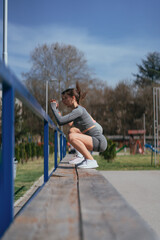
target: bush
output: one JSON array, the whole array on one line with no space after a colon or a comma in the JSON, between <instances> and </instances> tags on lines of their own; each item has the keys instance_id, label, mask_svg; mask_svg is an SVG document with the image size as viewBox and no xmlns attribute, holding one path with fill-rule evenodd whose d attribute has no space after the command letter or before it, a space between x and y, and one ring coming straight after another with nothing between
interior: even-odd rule
<instances>
[{"instance_id":1,"label":"bush","mask_svg":"<svg viewBox=\"0 0 160 240\"><path fill-rule=\"evenodd\" d=\"M25 144L23 143L22 143L18 146L20 147L20 151L19 156L22 164L23 163L24 163L25 160L26 162L27 156L25 148Z\"/></svg>"},{"instance_id":2,"label":"bush","mask_svg":"<svg viewBox=\"0 0 160 240\"><path fill-rule=\"evenodd\" d=\"M54 153L54 147L55 146L51 145L49 147L49 153L52 154Z\"/></svg>"},{"instance_id":3,"label":"bush","mask_svg":"<svg viewBox=\"0 0 160 240\"><path fill-rule=\"evenodd\" d=\"M40 156L43 157L44 155L44 147L43 143L40 147Z\"/></svg>"},{"instance_id":4,"label":"bush","mask_svg":"<svg viewBox=\"0 0 160 240\"><path fill-rule=\"evenodd\" d=\"M38 145L36 146L37 158L38 158L42 156L43 156L43 145Z\"/></svg>"},{"instance_id":5,"label":"bush","mask_svg":"<svg viewBox=\"0 0 160 240\"><path fill-rule=\"evenodd\" d=\"M32 160L35 158L37 154L36 149L36 145L33 141L31 144L31 154Z\"/></svg>"},{"instance_id":6,"label":"bush","mask_svg":"<svg viewBox=\"0 0 160 240\"><path fill-rule=\"evenodd\" d=\"M18 144L16 144L15 149L15 156L19 163L20 159L20 148Z\"/></svg>"},{"instance_id":7,"label":"bush","mask_svg":"<svg viewBox=\"0 0 160 240\"><path fill-rule=\"evenodd\" d=\"M108 139L107 140L107 145L108 143L107 148L104 152L100 153L108 162L112 161L116 156L116 146L115 142L114 144L112 140Z\"/></svg>"},{"instance_id":8,"label":"bush","mask_svg":"<svg viewBox=\"0 0 160 240\"><path fill-rule=\"evenodd\" d=\"M27 159L31 158L32 151L31 147L31 143L26 143L25 146L26 153L27 155Z\"/></svg>"}]
</instances>

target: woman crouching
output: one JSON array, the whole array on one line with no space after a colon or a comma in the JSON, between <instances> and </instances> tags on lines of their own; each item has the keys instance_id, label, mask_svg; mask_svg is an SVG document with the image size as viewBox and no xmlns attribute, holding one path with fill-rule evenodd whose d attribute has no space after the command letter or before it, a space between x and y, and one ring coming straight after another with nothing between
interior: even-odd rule
<instances>
[{"instance_id":1,"label":"woman crouching","mask_svg":"<svg viewBox=\"0 0 160 240\"><path fill-rule=\"evenodd\" d=\"M71 88L66 90L62 92L62 103L73 110L68 114L63 116L59 115L59 111L57 108L58 104L57 104L56 100L51 100L51 107L56 120L59 125L69 124L70 125L75 125L69 130L68 140L72 146L82 154L85 158L77 158L69 162L69 163L73 164L77 164L77 168L97 168L98 166L97 161L93 159L92 154L88 151L93 151L102 152L106 150L107 146L107 141L101 131L97 128L95 123L90 115L85 108L80 105L80 101L83 97L78 83L76 83L76 88Z\"/></svg>"}]
</instances>

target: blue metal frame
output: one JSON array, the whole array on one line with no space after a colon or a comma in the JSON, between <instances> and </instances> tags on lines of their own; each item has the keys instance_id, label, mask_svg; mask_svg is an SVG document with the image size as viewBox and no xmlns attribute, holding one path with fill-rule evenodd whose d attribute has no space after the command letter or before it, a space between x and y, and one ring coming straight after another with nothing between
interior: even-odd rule
<instances>
[{"instance_id":1,"label":"blue metal frame","mask_svg":"<svg viewBox=\"0 0 160 240\"><path fill-rule=\"evenodd\" d=\"M14 93L13 88L7 86L7 85L3 84L2 89L3 87L2 102L3 102L2 109L2 161L0 165L0 234L3 233L13 220L14 212L13 208L14 200L13 168L14 145Z\"/></svg>"},{"instance_id":2,"label":"blue metal frame","mask_svg":"<svg viewBox=\"0 0 160 240\"><path fill-rule=\"evenodd\" d=\"M2 139L2 159L0 163L0 238L4 233L12 222L14 218L14 189L13 168L14 146L15 148L14 135L14 102L15 96L19 99L40 118L44 121L44 183L48 181L49 177L50 177L48 172L49 158L48 146L49 140L49 126L55 131L54 135L55 149L55 170L58 166L57 162L58 140L58 131L61 134L63 141L61 139L61 144L64 146L60 148L60 156L65 156L65 149L66 139L64 134L53 122L41 106L20 81L13 74L10 69L5 66L3 62L0 61L0 81L2 84Z\"/></svg>"},{"instance_id":3,"label":"blue metal frame","mask_svg":"<svg viewBox=\"0 0 160 240\"><path fill-rule=\"evenodd\" d=\"M62 160L63 156L63 137L61 133L60 135L60 162Z\"/></svg>"},{"instance_id":4,"label":"blue metal frame","mask_svg":"<svg viewBox=\"0 0 160 240\"><path fill-rule=\"evenodd\" d=\"M45 119L44 121L44 182L47 182L48 180L48 175L49 163L48 159L49 155L49 146L48 148L49 140L49 130L48 123Z\"/></svg>"},{"instance_id":5,"label":"blue metal frame","mask_svg":"<svg viewBox=\"0 0 160 240\"><path fill-rule=\"evenodd\" d=\"M58 133L56 129L54 132L54 155L55 169L57 168L58 156Z\"/></svg>"},{"instance_id":6,"label":"blue metal frame","mask_svg":"<svg viewBox=\"0 0 160 240\"><path fill-rule=\"evenodd\" d=\"M63 136L63 149L62 151L63 155L63 159L65 157L66 153L66 138L67 137Z\"/></svg>"}]
</instances>

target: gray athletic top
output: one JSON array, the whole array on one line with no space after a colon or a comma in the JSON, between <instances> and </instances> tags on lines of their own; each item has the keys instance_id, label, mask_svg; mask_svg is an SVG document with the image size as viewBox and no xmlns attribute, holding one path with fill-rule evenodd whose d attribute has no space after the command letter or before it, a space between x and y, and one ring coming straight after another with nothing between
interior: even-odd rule
<instances>
[{"instance_id":1,"label":"gray athletic top","mask_svg":"<svg viewBox=\"0 0 160 240\"><path fill-rule=\"evenodd\" d=\"M79 129L80 129L81 133L82 132L87 129L94 125L94 123L91 117L84 107L78 105L78 107L73 110L72 111L72 112L64 116L60 116L58 112L59 112L56 108L56 103L51 102L51 107L53 111L53 112L58 124L61 125L63 125L73 121L75 127Z\"/></svg>"}]
</instances>

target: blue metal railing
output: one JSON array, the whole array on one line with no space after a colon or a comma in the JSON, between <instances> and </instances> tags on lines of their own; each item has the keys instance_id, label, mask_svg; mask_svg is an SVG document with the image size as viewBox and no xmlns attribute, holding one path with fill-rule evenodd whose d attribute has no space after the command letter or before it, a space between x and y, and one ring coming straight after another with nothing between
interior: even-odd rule
<instances>
[{"instance_id":1,"label":"blue metal railing","mask_svg":"<svg viewBox=\"0 0 160 240\"><path fill-rule=\"evenodd\" d=\"M15 145L14 138L14 100L16 96L19 99L40 118L44 121L44 183L48 181L49 177L48 169L49 161L48 145L49 141L49 127L54 130L54 142L55 152L54 156L55 166L55 170L57 167L57 161L58 153L57 155L58 147L58 131L60 134L60 161L65 156L66 152L66 139L64 133L59 129L57 127L43 109L34 97L30 93L26 88L16 77L4 64L5 63L0 62L0 81L2 84L2 159L0 163L0 238L12 222L14 218L14 186L13 167L14 149Z\"/></svg>"}]
</instances>

